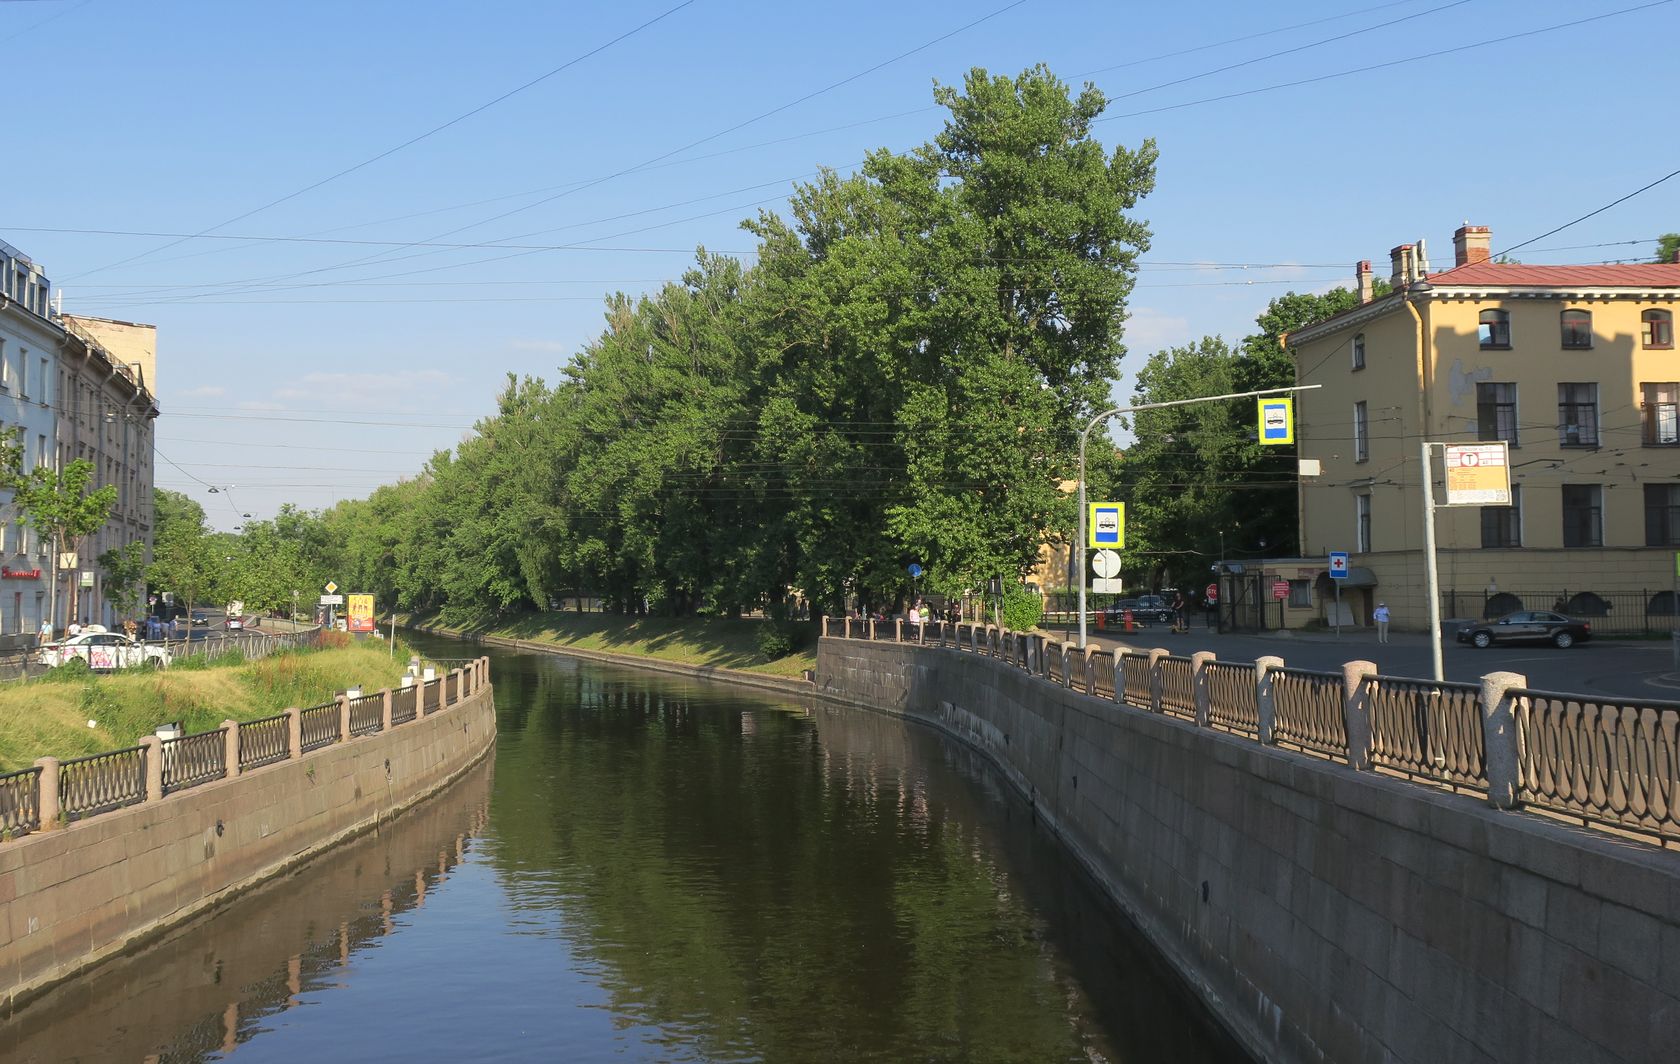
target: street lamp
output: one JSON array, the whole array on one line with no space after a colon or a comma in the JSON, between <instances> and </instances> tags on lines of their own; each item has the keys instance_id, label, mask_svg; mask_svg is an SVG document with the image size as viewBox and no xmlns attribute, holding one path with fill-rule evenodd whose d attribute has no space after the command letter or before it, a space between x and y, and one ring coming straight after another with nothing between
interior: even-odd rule
<instances>
[{"instance_id":1,"label":"street lamp","mask_svg":"<svg viewBox=\"0 0 1680 1064\"><path fill-rule=\"evenodd\" d=\"M1079 633L1078 645L1082 649L1087 645L1086 588L1087 509L1085 472L1088 442L1091 432L1109 417L1143 411L1246 398L1293 393L1320 388L1322 385L1299 385L1288 387L1274 388L1110 409L1096 414L1082 431L1080 438L1077 486L1077 554Z\"/></svg>"}]
</instances>

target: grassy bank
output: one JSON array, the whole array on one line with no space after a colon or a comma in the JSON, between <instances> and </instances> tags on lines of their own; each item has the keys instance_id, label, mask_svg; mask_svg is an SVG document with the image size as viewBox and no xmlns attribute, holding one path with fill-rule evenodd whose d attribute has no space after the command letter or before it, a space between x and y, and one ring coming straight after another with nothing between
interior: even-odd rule
<instances>
[{"instance_id":1,"label":"grassy bank","mask_svg":"<svg viewBox=\"0 0 1680 1064\"><path fill-rule=\"evenodd\" d=\"M736 669L794 678L815 666L814 635L806 641L811 644L785 656L768 659L760 649L760 634L770 622L752 618L737 620L706 617L668 618L555 612L523 615L490 625L463 627L446 625L434 617L417 615L407 623L463 634L492 635L595 651L642 656L686 664Z\"/></svg>"},{"instance_id":2,"label":"grassy bank","mask_svg":"<svg viewBox=\"0 0 1680 1064\"><path fill-rule=\"evenodd\" d=\"M40 679L0 688L0 772L26 767L41 755L67 758L130 746L165 722L180 721L188 734L215 729L224 719L246 720L270 715L287 708L318 704L351 685L373 690L396 685L407 656L393 660L385 648L369 645L281 655L242 664L212 664L208 668L179 667L158 671L133 670L107 675L53 670Z\"/></svg>"}]
</instances>

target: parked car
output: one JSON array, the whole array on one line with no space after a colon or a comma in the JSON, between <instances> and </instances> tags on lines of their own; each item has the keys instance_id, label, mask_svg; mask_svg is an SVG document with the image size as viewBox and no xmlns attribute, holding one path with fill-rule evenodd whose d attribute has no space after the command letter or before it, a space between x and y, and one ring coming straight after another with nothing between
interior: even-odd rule
<instances>
[{"instance_id":1,"label":"parked car","mask_svg":"<svg viewBox=\"0 0 1680 1064\"><path fill-rule=\"evenodd\" d=\"M1550 642L1561 649L1591 639L1591 623L1551 611L1516 611L1491 621L1483 621L1461 627L1456 634L1456 640L1482 649L1497 643Z\"/></svg>"},{"instance_id":2,"label":"parked car","mask_svg":"<svg viewBox=\"0 0 1680 1064\"><path fill-rule=\"evenodd\" d=\"M1124 610L1131 609L1135 621L1162 623L1170 623L1174 617L1170 602L1161 595L1147 594L1129 598L1124 598L1105 610L1105 623L1118 624L1123 623Z\"/></svg>"},{"instance_id":3,"label":"parked car","mask_svg":"<svg viewBox=\"0 0 1680 1064\"><path fill-rule=\"evenodd\" d=\"M96 630L85 631L68 639L45 644L39 650L38 661L48 667L56 667L76 658L84 660L91 669L103 671L139 666L166 667L171 663L171 655L164 648L142 643L119 633L111 632L93 626Z\"/></svg>"}]
</instances>

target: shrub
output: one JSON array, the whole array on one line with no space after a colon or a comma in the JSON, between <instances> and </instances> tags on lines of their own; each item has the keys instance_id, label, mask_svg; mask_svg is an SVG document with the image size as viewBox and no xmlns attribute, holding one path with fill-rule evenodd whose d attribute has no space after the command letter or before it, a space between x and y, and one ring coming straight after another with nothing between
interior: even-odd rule
<instances>
[{"instance_id":1,"label":"shrub","mask_svg":"<svg viewBox=\"0 0 1680 1064\"><path fill-rule=\"evenodd\" d=\"M756 637L758 653L766 661L773 661L797 652L805 646L809 637L809 627L802 623L770 621L766 620L760 627Z\"/></svg>"},{"instance_id":2,"label":"shrub","mask_svg":"<svg viewBox=\"0 0 1680 1064\"><path fill-rule=\"evenodd\" d=\"M1037 627L1044 614L1044 601L1040 596L1020 585L1012 585L1005 588L1003 598L1003 625L1013 631L1028 631Z\"/></svg>"}]
</instances>

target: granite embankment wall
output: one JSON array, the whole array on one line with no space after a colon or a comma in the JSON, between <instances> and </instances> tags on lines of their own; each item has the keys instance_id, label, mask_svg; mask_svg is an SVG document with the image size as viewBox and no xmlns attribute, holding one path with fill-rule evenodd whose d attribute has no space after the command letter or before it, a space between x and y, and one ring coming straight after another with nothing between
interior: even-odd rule
<instances>
[{"instance_id":1,"label":"granite embankment wall","mask_svg":"<svg viewBox=\"0 0 1680 1064\"><path fill-rule=\"evenodd\" d=\"M58 983L175 926L311 856L372 828L447 785L491 751L496 732L493 688L486 678L461 700L396 727L338 743L289 759L0 845L0 1016Z\"/></svg>"},{"instance_id":2,"label":"granite embankment wall","mask_svg":"<svg viewBox=\"0 0 1680 1064\"><path fill-rule=\"evenodd\" d=\"M948 649L825 637L819 648L816 687L828 697L912 718L944 730L983 752L1258 1058L1285 1061L1397 1062L1563 1060L1574 1062L1671 1060L1680 1011L1680 854L1524 813L1494 811L1483 798L1459 795L1283 750L1047 683L1001 661Z\"/></svg>"}]
</instances>

